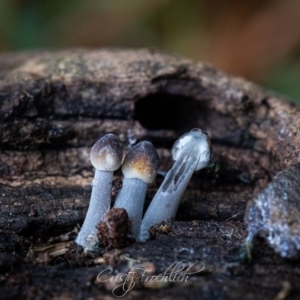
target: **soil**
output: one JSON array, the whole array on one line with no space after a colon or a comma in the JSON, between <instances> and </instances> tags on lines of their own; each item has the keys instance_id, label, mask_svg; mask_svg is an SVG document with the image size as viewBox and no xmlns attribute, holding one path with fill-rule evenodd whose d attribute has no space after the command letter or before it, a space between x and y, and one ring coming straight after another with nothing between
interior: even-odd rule
<instances>
[{"instance_id":1,"label":"soil","mask_svg":"<svg viewBox=\"0 0 300 300\"><path fill-rule=\"evenodd\" d=\"M283 258L276 253L263 234L254 238L251 259L247 256L244 242L251 224L245 216L247 204L252 206L259 192L263 193L278 172L285 170L287 177L299 162L300 138L300 109L274 94L240 78L236 78L223 73L206 64L149 50L78 50L0 55L0 231L0 285L1 299L115 299L114 290L120 297L124 291L115 289L119 282L103 282L109 268L113 268L113 275L126 274L136 266L146 269L148 274L160 275L180 261L185 263L188 278L186 282L165 282L142 283L134 278L135 287L123 297L129 299L300 299L300 261ZM158 151L162 162L161 171L167 171L172 164L170 149L178 136L196 127L205 130L212 139L212 160L207 168L195 173L184 196L174 223L166 224L155 230L155 238L143 243L133 243L119 250L104 251L100 246L97 252L85 254L72 243L87 211L91 190L93 170L89 160L89 150L97 139L107 133L115 133L127 149L141 140L151 141ZM163 179L158 175L155 182L149 186L145 210ZM300 191L293 185L288 184L283 186L288 196L298 200ZM122 173L119 169L115 174L114 198L121 185Z\"/></svg>"}]
</instances>

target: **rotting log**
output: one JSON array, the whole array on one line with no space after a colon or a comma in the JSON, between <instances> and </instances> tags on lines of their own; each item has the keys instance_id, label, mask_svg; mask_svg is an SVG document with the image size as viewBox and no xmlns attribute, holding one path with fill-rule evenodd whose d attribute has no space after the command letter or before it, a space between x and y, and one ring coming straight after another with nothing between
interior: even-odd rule
<instances>
[{"instance_id":1,"label":"rotting log","mask_svg":"<svg viewBox=\"0 0 300 300\"><path fill-rule=\"evenodd\" d=\"M141 140L152 141L161 156L163 170L168 170L172 163L170 148L178 136L196 126L208 132L213 144L213 154L210 166L194 175L180 207L172 230L167 234L158 234L157 238L144 244L133 244L122 251L132 258L144 262L153 262L158 273L178 260L200 261L207 265L205 271L185 284L175 283L169 287L155 291L147 289L135 290L127 294L128 299L147 297L166 299L238 299L264 299L276 296L284 282L288 282L294 290L290 299L299 299L300 264L283 259L261 239L254 239L253 264L245 268L232 263L247 234L243 220L247 204L270 183L278 172L297 168L299 162L300 138L300 109L276 95L240 78L229 76L206 64L148 50L98 50L90 51L80 49L52 52L37 52L0 55L0 185L0 246L1 294L6 300L15 297L77 299L112 297L110 293L96 283L95 279L103 266L73 268L63 259L51 264L24 264L24 259L32 242L42 242L54 236L65 233L82 223L88 206L93 170L89 160L89 149L98 138L108 132L115 133L127 148ZM162 179L158 177L155 183L151 185L146 199L149 204ZM288 185L285 192L296 200L299 191Z\"/></svg>"}]
</instances>

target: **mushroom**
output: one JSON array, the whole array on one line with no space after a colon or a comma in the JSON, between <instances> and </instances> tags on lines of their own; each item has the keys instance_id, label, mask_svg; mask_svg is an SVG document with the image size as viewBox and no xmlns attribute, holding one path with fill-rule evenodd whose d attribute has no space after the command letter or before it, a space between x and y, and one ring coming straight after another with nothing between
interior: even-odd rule
<instances>
[{"instance_id":1,"label":"mushroom","mask_svg":"<svg viewBox=\"0 0 300 300\"><path fill-rule=\"evenodd\" d=\"M125 158L122 167L122 171L124 175L123 184L121 190L118 195L114 205L115 208L124 208L127 212L132 223L132 237L137 238L139 234L143 211L144 202L148 184L152 182L155 178L160 165L160 159L152 143L146 141L142 141L130 149Z\"/></svg>"},{"instance_id":2,"label":"mushroom","mask_svg":"<svg viewBox=\"0 0 300 300\"><path fill-rule=\"evenodd\" d=\"M196 171L206 167L210 159L211 150L211 146L209 138L206 132L196 128L181 136L174 144L172 150L172 155L175 162L173 166L169 171L146 212L141 225L141 229L139 237L139 241L144 242L150 237L148 231L150 227L163 221L169 221L175 218L181 199L193 173Z\"/></svg>"},{"instance_id":3,"label":"mushroom","mask_svg":"<svg viewBox=\"0 0 300 300\"><path fill-rule=\"evenodd\" d=\"M111 191L112 187L113 171L119 168L122 162L123 151L116 136L112 134L107 134L95 143L91 150L90 157L91 163L96 169L94 178L92 191L89 208L88 209L85 220L76 239L76 243L86 248L87 243L86 238L92 234L97 242L96 236L97 232L96 226L100 221L102 217L110 207L111 203Z\"/></svg>"}]
</instances>

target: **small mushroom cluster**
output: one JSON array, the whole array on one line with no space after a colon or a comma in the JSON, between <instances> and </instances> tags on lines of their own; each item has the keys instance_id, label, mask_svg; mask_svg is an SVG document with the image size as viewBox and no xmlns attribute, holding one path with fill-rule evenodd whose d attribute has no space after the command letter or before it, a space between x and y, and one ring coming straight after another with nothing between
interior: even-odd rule
<instances>
[{"instance_id":1,"label":"small mushroom cluster","mask_svg":"<svg viewBox=\"0 0 300 300\"><path fill-rule=\"evenodd\" d=\"M132 237L141 242L146 241L149 237L149 230L151 226L158 224L164 221L171 221L175 216L181 199L191 177L194 172L203 168L208 164L211 152L210 141L207 134L200 129L194 129L179 138L175 143L172 149L172 155L175 162L173 166L166 175L164 180L153 199L143 218L143 210L148 184L152 182L155 178L160 166L160 160L157 152L152 144L146 141L142 141L130 149L125 157L122 164L123 150L116 136L112 134L108 134L101 138L92 148L90 156L91 161L96 170L93 182L93 187L89 206L84 223L76 239L77 244L86 247L88 241L91 237L97 241L97 231L96 227L111 206L111 193L113 176L113 172L122 165L122 170L124 177L122 187L115 201L114 208L122 208L126 210L131 221L132 225L131 231Z\"/></svg>"}]
</instances>

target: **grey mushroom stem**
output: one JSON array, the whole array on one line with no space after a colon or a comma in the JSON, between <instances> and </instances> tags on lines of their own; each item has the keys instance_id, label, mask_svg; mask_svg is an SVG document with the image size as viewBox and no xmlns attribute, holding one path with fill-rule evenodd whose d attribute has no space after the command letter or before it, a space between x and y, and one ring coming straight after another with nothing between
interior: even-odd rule
<instances>
[{"instance_id":1,"label":"grey mushroom stem","mask_svg":"<svg viewBox=\"0 0 300 300\"><path fill-rule=\"evenodd\" d=\"M87 238L93 236L92 240L97 241L97 231L96 227L101 220L103 216L110 207L111 203L111 194L113 175L113 171L120 167L122 160L122 149L116 137L112 134L107 134L96 143L92 148L90 158L93 165L96 169L93 184L89 207L84 222L76 239L75 242L83 247L87 247Z\"/></svg>"},{"instance_id":2,"label":"grey mushroom stem","mask_svg":"<svg viewBox=\"0 0 300 300\"><path fill-rule=\"evenodd\" d=\"M76 243L84 247L86 246L86 239L89 235L93 235L95 240L97 235L97 231L96 227L107 210L109 210L111 203L111 192L112 186L113 172L109 171L104 171L96 169L95 174L93 181L93 185L90 203L86 216L85 220L78 235L76 239Z\"/></svg>"},{"instance_id":3,"label":"grey mushroom stem","mask_svg":"<svg viewBox=\"0 0 300 300\"><path fill-rule=\"evenodd\" d=\"M114 207L117 208L125 208L132 223L131 229L133 238L137 239L139 235L142 217L145 198L148 186L154 179L157 173L160 163L159 157L153 145L150 142L144 141L131 148L126 156L123 163L122 169L124 177L122 188L117 197Z\"/></svg>"},{"instance_id":4,"label":"grey mushroom stem","mask_svg":"<svg viewBox=\"0 0 300 300\"><path fill-rule=\"evenodd\" d=\"M147 192L148 184L139 179L135 178L124 178L123 182L123 186L116 200L114 207L119 208L124 208L127 212L130 219L132 223L131 231L134 238L138 237L140 230L141 223L144 203L146 192Z\"/></svg>"},{"instance_id":5,"label":"grey mushroom stem","mask_svg":"<svg viewBox=\"0 0 300 300\"><path fill-rule=\"evenodd\" d=\"M158 224L164 221L169 221L175 218L180 202L188 184L195 170L199 170L205 167L209 162L211 150L209 138L206 133L199 129L193 129L193 130L179 138L175 143L172 150L173 158L176 160L173 166L167 174L162 184L150 204L142 221L140 233L138 240L142 242L146 241L149 237L148 231L152 225Z\"/></svg>"}]
</instances>

